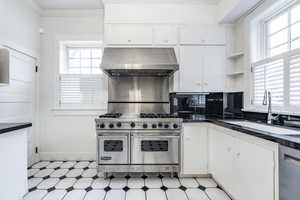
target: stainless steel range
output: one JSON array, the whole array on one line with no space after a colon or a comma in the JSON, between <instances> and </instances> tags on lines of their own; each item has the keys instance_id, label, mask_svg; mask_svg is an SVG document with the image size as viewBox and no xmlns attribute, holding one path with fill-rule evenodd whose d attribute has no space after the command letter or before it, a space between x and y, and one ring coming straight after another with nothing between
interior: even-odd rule
<instances>
[{"instance_id":1,"label":"stainless steel range","mask_svg":"<svg viewBox=\"0 0 300 200\"><path fill-rule=\"evenodd\" d=\"M106 74L110 77L108 81L108 114L103 115L96 119L97 141L97 156L98 170L102 172L179 172L182 119L170 115L169 92L170 83L169 79L173 74L179 68L173 48L105 48L101 67Z\"/></svg>"},{"instance_id":2,"label":"stainless steel range","mask_svg":"<svg viewBox=\"0 0 300 200\"><path fill-rule=\"evenodd\" d=\"M177 172L179 169L179 162L182 120L178 118L174 118L165 114L163 119L159 115L151 114L141 114L140 117L135 118L119 117L119 114L114 115L110 114L108 115L101 116L96 122L98 141L98 162L99 170L103 172ZM111 115L117 118L110 118Z\"/></svg>"}]
</instances>

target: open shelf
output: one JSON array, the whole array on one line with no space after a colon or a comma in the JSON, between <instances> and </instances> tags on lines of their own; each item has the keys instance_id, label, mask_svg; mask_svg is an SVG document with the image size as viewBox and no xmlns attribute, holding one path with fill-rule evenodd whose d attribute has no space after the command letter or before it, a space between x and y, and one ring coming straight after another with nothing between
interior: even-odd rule
<instances>
[{"instance_id":1,"label":"open shelf","mask_svg":"<svg viewBox=\"0 0 300 200\"><path fill-rule=\"evenodd\" d=\"M245 55L244 54L243 52L236 52L238 53L234 53L228 56L227 58L230 59L236 59L241 57Z\"/></svg>"}]
</instances>

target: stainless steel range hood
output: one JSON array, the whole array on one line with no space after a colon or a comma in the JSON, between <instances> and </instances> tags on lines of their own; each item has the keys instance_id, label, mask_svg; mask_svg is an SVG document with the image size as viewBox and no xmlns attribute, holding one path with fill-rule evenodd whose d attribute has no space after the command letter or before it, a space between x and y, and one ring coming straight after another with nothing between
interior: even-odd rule
<instances>
[{"instance_id":1,"label":"stainless steel range hood","mask_svg":"<svg viewBox=\"0 0 300 200\"><path fill-rule=\"evenodd\" d=\"M114 77L123 76L155 76L164 77L169 76L179 69L179 66L176 57L175 52L173 48L114 48L110 47L104 49L101 67L104 72L110 76Z\"/></svg>"}]
</instances>

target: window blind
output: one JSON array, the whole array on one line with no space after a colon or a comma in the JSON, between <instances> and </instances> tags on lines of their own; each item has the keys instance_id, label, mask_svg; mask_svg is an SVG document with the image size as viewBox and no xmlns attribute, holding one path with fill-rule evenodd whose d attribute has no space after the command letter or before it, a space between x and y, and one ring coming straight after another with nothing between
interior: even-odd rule
<instances>
[{"instance_id":1,"label":"window blind","mask_svg":"<svg viewBox=\"0 0 300 200\"><path fill-rule=\"evenodd\" d=\"M100 106L102 93L102 79L101 75L86 75L78 74L80 75L68 74L60 74L60 100L59 102L61 107L67 107L72 108L76 107L85 108L99 108Z\"/></svg>"},{"instance_id":2,"label":"window blind","mask_svg":"<svg viewBox=\"0 0 300 200\"><path fill-rule=\"evenodd\" d=\"M290 104L299 106L300 104L300 55L295 55L290 58L289 65L289 92Z\"/></svg>"},{"instance_id":3,"label":"window blind","mask_svg":"<svg viewBox=\"0 0 300 200\"><path fill-rule=\"evenodd\" d=\"M269 62L267 62L263 64L257 65L253 67L253 71L254 93L254 104L262 104L263 99L265 90L269 90L271 92L272 96L272 103L276 105L283 105L284 101L284 63L283 59L280 59Z\"/></svg>"}]
</instances>

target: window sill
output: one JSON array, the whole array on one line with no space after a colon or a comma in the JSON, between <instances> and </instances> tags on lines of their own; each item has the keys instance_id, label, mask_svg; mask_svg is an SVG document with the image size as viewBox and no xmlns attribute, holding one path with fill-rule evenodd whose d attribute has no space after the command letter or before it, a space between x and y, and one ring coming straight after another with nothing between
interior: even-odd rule
<instances>
[{"instance_id":1,"label":"window sill","mask_svg":"<svg viewBox=\"0 0 300 200\"><path fill-rule=\"evenodd\" d=\"M51 108L52 113L57 116L97 116L99 115L107 112L107 109L105 108L53 108L52 110Z\"/></svg>"}]
</instances>

